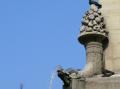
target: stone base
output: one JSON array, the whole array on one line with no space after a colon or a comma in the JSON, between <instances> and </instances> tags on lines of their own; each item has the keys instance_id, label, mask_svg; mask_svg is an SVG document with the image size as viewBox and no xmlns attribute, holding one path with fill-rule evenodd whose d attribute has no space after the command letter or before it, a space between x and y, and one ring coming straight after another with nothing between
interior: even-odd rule
<instances>
[{"instance_id":1,"label":"stone base","mask_svg":"<svg viewBox=\"0 0 120 89\"><path fill-rule=\"evenodd\" d=\"M92 78L80 79L72 79L71 84L70 86L66 88L67 87L63 87L63 89L120 89L120 76L113 76L111 77L96 77Z\"/></svg>"},{"instance_id":2,"label":"stone base","mask_svg":"<svg viewBox=\"0 0 120 89\"><path fill-rule=\"evenodd\" d=\"M102 78L90 78L86 80L86 82L85 89L120 89L120 77L112 77L104 78L106 77ZM79 88L78 87L78 89L79 89Z\"/></svg>"}]
</instances>

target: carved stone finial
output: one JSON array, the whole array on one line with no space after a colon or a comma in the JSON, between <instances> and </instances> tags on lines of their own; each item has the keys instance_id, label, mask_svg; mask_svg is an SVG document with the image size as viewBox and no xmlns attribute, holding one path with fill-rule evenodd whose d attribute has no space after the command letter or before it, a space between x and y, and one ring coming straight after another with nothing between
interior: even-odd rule
<instances>
[{"instance_id":1,"label":"carved stone finial","mask_svg":"<svg viewBox=\"0 0 120 89\"><path fill-rule=\"evenodd\" d=\"M106 30L106 26L104 20L104 18L101 13L99 9L95 4L91 4L90 10L89 10L86 12L84 17L83 17L81 29L79 38L78 39L80 42L81 43L85 46L86 49L87 63L84 69L83 70L78 72L78 76L81 77L91 77L97 75L102 74L103 69L104 71L104 66L103 55L104 51L108 44L108 31Z\"/></svg>"},{"instance_id":2,"label":"carved stone finial","mask_svg":"<svg viewBox=\"0 0 120 89\"><path fill-rule=\"evenodd\" d=\"M106 27L105 24L104 19L99 9L93 4L92 3L90 10L89 10L86 12L84 17L83 17L81 29L80 33L81 31L80 35L83 36L81 35L92 34L100 34L104 36L108 37L108 32L105 27Z\"/></svg>"},{"instance_id":3,"label":"carved stone finial","mask_svg":"<svg viewBox=\"0 0 120 89\"><path fill-rule=\"evenodd\" d=\"M106 25L104 21L104 16L103 18L102 14L99 9L100 9L100 7L96 5L96 4L92 2L89 10L85 12L85 15L83 17L80 33L79 37L78 38L79 42L85 46L86 52L86 57L87 62L85 68L83 70L79 70L71 69L65 70L61 68L62 69L58 69L58 75L63 82L64 84L64 86L70 86L70 84L73 78L74 79L82 79L82 77L85 81L85 78L90 77L92 77L96 75L102 74L109 76L113 75L114 73L110 71L103 71L105 70L104 67L103 54L108 44L109 39L108 38L108 31L106 29Z\"/></svg>"}]
</instances>

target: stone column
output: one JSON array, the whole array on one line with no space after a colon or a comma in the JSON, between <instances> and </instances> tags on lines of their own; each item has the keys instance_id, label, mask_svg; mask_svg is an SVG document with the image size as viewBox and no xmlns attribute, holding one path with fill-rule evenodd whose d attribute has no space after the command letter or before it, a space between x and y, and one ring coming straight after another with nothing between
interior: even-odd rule
<instances>
[{"instance_id":1,"label":"stone column","mask_svg":"<svg viewBox=\"0 0 120 89\"><path fill-rule=\"evenodd\" d=\"M79 73L81 76L86 77L91 77L95 75L102 74L103 67L104 67L103 63L104 65L103 56L103 52L106 48L108 44L108 31L106 31L105 26L106 28L104 21L104 19L99 9L96 5L92 4L90 8L90 10L88 10L85 14L85 16L83 18L80 34L80 35L78 39L80 42L81 43L85 46L86 50L86 55L87 59L86 60L87 62L85 68L81 71Z\"/></svg>"},{"instance_id":2,"label":"stone column","mask_svg":"<svg viewBox=\"0 0 120 89\"><path fill-rule=\"evenodd\" d=\"M120 70L120 0L100 0L100 2L102 5L101 11L104 16L106 23L106 28L109 32L109 45L107 49L106 48L105 57L105 63L106 69L111 70L117 72L119 72Z\"/></svg>"},{"instance_id":3,"label":"stone column","mask_svg":"<svg viewBox=\"0 0 120 89\"><path fill-rule=\"evenodd\" d=\"M103 65L102 67L103 63L103 49L102 42L93 41L95 42L91 42L87 43L86 48L86 54L87 60L87 64L92 63L93 65L93 71L92 69L93 73L95 73L101 74L102 73L102 69Z\"/></svg>"}]
</instances>

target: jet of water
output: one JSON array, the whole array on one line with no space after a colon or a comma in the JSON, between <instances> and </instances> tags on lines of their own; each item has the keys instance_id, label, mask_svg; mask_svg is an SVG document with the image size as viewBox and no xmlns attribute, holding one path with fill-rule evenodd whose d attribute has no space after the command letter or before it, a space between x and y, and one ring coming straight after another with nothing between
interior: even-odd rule
<instances>
[{"instance_id":1,"label":"jet of water","mask_svg":"<svg viewBox=\"0 0 120 89\"><path fill-rule=\"evenodd\" d=\"M57 65L51 75L50 80L49 89L53 89L53 82L55 78L55 77L57 74L57 70L61 69L62 68L59 64L58 67Z\"/></svg>"}]
</instances>

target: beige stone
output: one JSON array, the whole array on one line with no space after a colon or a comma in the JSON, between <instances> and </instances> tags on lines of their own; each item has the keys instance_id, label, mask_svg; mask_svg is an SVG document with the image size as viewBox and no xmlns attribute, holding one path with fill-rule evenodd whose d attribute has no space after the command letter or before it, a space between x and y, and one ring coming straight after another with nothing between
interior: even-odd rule
<instances>
[{"instance_id":1,"label":"beige stone","mask_svg":"<svg viewBox=\"0 0 120 89\"><path fill-rule=\"evenodd\" d=\"M107 65L105 65L107 69L118 72L120 71L120 0L100 0L100 2L102 5L102 10L101 8L102 13L104 16L106 22L107 28L107 29L109 32L109 45L105 53L105 64Z\"/></svg>"}]
</instances>

